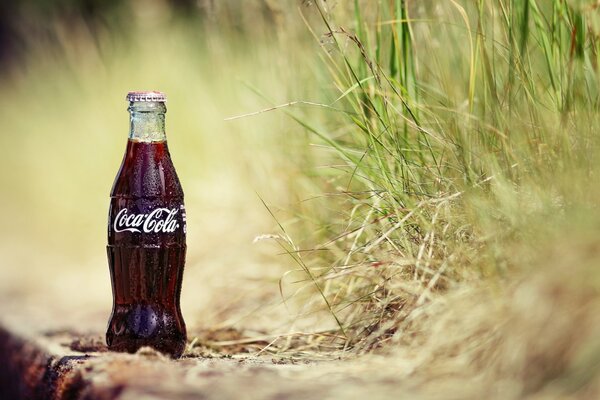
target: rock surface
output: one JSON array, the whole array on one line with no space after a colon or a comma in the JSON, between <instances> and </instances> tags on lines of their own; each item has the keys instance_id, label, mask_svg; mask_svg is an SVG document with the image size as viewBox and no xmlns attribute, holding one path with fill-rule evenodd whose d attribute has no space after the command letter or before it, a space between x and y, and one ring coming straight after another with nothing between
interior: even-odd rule
<instances>
[{"instance_id":1,"label":"rock surface","mask_svg":"<svg viewBox=\"0 0 600 400\"><path fill-rule=\"evenodd\" d=\"M46 329L38 323L28 323L24 315L0 317L0 399L275 399L384 398L393 397L397 385L392 382L368 380L346 374L341 361L302 361L244 354L202 357L189 354L178 360L171 360L150 349L143 349L134 355L108 352L99 333L80 334L70 329Z\"/></svg>"}]
</instances>

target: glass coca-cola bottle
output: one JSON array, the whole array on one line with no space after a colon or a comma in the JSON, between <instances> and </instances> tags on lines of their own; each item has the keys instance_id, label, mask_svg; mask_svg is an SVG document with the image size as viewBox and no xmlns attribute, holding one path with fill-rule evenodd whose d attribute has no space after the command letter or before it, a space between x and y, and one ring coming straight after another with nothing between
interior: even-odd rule
<instances>
[{"instance_id":1,"label":"glass coca-cola bottle","mask_svg":"<svg viewBox=\"0 0 600 400\"><path fill-rule=\"evenodd\" d=\"M186 329L180 308L180 294L186 254L186 221L183 192L168 150L165 131L166 96L159 92L129 92L127 96L130 115L130 130L125 155L111 192L108 226L108 244L107 248L113 295L113 307L106 335L107 344L110 350L134 352L143 346L148 346L173 357L179 357L184 350L186 342Z\"/></svg>"}]
</instances>

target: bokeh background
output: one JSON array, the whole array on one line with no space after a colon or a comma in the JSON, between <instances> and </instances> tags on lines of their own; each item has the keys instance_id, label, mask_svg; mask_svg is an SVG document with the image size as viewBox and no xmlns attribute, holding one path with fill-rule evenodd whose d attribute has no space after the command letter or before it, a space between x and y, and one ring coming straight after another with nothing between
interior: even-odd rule
<instances>
[{"instance_id":1,"label":"bokeh background","mask_svg":"<svg viewBox=\"0 0 600 400\"><path fill-rule=\"evenodd\" d=\"M171 153L185 192L188 212L188 255L181 305L190 328L229 326L268 329L289 329L294 319L282 303L278 282L291 262L270 240L255 241L256 236L273 234L276 223L271 211L284 221L295 218L288 205L299 204L312 191L297 176L312 163L304 150L311 142L302 127L284 114L272 111L230 121L224 119L296 100L317 99L321 90L315 80L316 43L299 15L307 10L300 2L262 1L258 2L165 0L137 1L54 0L44 1L27 0L0 4L0 147L4 150L0 160L0 206L5 211L0 234L0 298L15 303L15 313L24 312L25 306L70 318L82 318L82 330L102 330L111 310L111 291L105 252L108 194L124 153L128 130L128 115L124 98L128 90L162 90L168 95L167 132Z\"/></svg>"}]
</instances>

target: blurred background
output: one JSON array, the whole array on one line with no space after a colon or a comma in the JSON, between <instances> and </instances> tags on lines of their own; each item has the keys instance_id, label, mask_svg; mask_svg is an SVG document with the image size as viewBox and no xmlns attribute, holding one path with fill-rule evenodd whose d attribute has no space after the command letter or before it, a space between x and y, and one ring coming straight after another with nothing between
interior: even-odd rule
<instances>
[{"instance_id":1,"label":"blurred background","mask_svg":"<svg viewBox=\"0 0 600 400\"><path fill-rule=\"evenodd\" d=\"M266 1L252 2L200 0L105 1L93 0L25 0L0 4L0 147L5 150L0 160L0 203L5 215L0 234L0 298L15 302L16 314L28 304L37 309L68 310L72 319L95 313L82 329L103 329L111 309L111 290L105 252L108 194L124 153L128 130L128 115L124 98L128 90L160 90L168 94L167 132L171 154L185 191L188 214L188 256L181 303L189 328L228 326L289 329L291 315L282 307L278 281L291 262L268 239L253 243L257 236L273 233L276 223L263 201L284 220L295 216L282 210L311 192L297 176L312 163L304 151L310 141L301 126L282 113L272 112L230 121L224 119L296 100L315 99L319 97L319 84L306 84L305 76L313 75L318 46L299 14L308 10L300 1Z\"/></svg>"}]
</instances>

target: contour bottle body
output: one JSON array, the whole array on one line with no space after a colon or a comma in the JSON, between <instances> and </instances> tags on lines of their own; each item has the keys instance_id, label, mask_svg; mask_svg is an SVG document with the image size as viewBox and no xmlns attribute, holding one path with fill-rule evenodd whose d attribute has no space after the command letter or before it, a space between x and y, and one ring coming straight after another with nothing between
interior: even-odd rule
<instances>
[{"instance_id":1,"label":"contour bottle body","mask_svg":"<svg viewBox=\"0 0 600 400\"><path fill-rule=\"evenodd\" d=\"M128 96L131 126L125 155L111 192L108 228L108 244L107 249L113 295L113 308L106 335L109 350L134 352L143 346L149 346L173 357L179 357L184 352L186 341L186 329L180 308L180 297L186 250L186 222L183 192L168 150L164 127L165 111L165 96L159 92L130 92Z\"/></svg>"}]
</instances>

